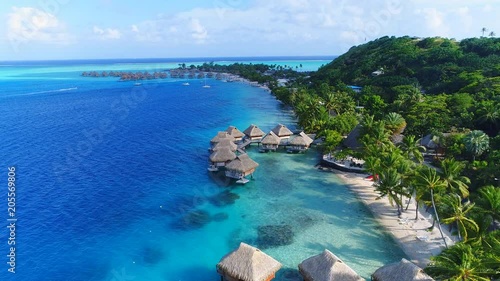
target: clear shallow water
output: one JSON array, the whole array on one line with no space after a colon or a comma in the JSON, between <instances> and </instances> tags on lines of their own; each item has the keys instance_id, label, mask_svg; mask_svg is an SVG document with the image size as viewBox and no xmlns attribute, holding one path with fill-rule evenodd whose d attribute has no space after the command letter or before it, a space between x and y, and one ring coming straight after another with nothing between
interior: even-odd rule
<instances>
[{"instance_id":1,"label":"clear shallow water","mask_svg":"<svg viewBox=\"0 0 500 281\"><path fill-rule=\"evenodd\" d=\"M266 243L258 238L258 227L268 225L284 225L293 231L293 244L264 250L285 265L277 280L292 280L299 262L328 248L366 278L382 264L399 260L403 255L391 239L382 233L365 207L340 183L335 175L316 170L317 154L312 150L304 155L291 155L283 153L258 154L253 147L249 152L260 165L255 175L255 180L244 186L225 186L222 180L207 173L208 142L211 137L231 124L243 130L251 123L255 123L268 132L278 121L294 127L294 118L265 90L238 83L224 83L210 79L211 89L203 89L199 80L190 80L190 87L182 86L182 80L170 79L144 82L141 87L133 86L133 82L117 82L114 78L105 79L81 78L77 66L51 66L41 71L36 67L16 68L18 79L4 79L0 81L1 167L16 165L18 172L17 246L18 260L16 276L6 274L7 267L0 270L0 280L219 280L214 268L219 259L243 241L256 245ZM7 231L0 231L0 251L7 252Z\"/></svg>"}]
</instances>

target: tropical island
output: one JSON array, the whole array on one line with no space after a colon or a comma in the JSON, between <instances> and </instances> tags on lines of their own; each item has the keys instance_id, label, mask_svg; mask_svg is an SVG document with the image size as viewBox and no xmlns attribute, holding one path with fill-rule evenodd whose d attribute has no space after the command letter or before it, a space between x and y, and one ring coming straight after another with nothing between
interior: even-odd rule
<instances>
[{"instance_id":1,"label":"tropical island","mask_svg":"<svg viewBox=\"0 0 500 281\"><path fill-rule=\"evenodd\" d=\"M443 250L439 255L433 256L424 271L437 280L488 280L500 277L500 191L499 187L500 147L500 39L487 37L465 39L461 41L443 38L386 37L352 48L348 52L311 74L296 72L292 69L277 69L273 66L236 64L229 66L205 64L198 68L203 71L216 71L232 73L268 86L277 99L294 108L299 124L307 133L315 133L324 139L323 153L334 159L359 159L364 161L363 169L372 175L378 198L387 197L399 216L407 211L411 199L418 205L414 221L419 219L418 206L422 206L432 213L433 223L429 230L437 227L443 240ZM459 238L452 246L443 235L442 223ZM279 82L277 77L287 79L285 84ZM348 139L354 139L356 145L348 144Z\"/></svg>"}]
</instances>

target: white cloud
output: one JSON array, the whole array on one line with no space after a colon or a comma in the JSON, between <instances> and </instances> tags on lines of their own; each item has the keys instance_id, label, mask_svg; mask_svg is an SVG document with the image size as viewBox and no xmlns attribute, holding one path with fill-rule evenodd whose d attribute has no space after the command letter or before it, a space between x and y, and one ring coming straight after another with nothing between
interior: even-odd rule
<instances>
[{"instance_id":1,"label":"white cloud","mask_svg":"<svg viewBox=\"0 0 500 281\"><path fill-rule=\"evenodd\" d=\"M134 32L139 32L139 30L137 26L138 25L132 25L131 27L131 31Z\"/></svg>"},{"instance_id":2,"label":"white cloud","mask_svg":"<svg viewBox=\"0 0 500 281\"><path fill-rule=\"evenodd\" d=\"M191 35L194 40L199 44L201 44L205 43L208 38L208 33L206 29L200 22L198 19L192 19L190 23L191 29Z\"/></svg>"},{"instance_id":3,"label":"white cloud","mask_svg":"<svg viewBox=\"0 0 500 281\"><path fill-rule=\"evenodd\" d=\"M32 7L13 7L12 12L8 14L6 26L7 26L7 36L10 40L19 42L34 41L55 44L67 44L73 42L73 37L67 32L63 23L59 21L57 17L51 14Z\"/></svg>"},{"instance_id":4,"label":"white cloud","mask_svg":"<svg viewBox=\"0 0 500 281\"><path fill-rule=\"evenodd\" d=\"M107 28L104 29L97 26L94 26L93 29L93 33L103 40L113 40L120 39L122 36L121 32L117 29Z\"/></svg>"}]
</instances>

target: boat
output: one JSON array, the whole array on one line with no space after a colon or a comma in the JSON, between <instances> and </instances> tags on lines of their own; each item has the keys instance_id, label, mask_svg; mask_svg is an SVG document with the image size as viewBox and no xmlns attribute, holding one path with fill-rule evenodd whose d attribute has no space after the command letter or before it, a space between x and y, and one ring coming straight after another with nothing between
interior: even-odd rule
<instances>
[{"instance_id":1,"label":"boat","mask_svg":"<svg viewBox=\"0 0 500 281\"><path fill-rule=\"evenodd\" d=\"M204 83L205 83L203 87L204 88L210 88L211 86L206 84L206 79L205 77Z\"/></svg>"},{"instance_id":2,"label":"boat","mask_svg":"<svg viewBox=\"0 0 500 281\"><path fill-rule=\"evenodd\" d=\"M191 85L187 82L181 84L184 86L188 86Z\"/></svg>"},{"instance_id":3,"label":"boat","mask_svg":"<svg viewBox=\"0 0 500 281\"><path fill-rule=\"evenodd\" d=\"M134 86L141 86L143 84L141 83L135 83Z\"/></svg>"},{"instance_id":4,"label":"boat","mask_svg":"<svg viewBox=\"0 0 500 281\"><path fill-rule=\"evenodd\" d=\"M236 181L236 183L241 184L245 184L249 182L251 180L247 180L249 179L243 177Z\"/></svg>"},{"instance_id":5,"label":"boat","mask_svg":"<svg viewBox=\"0 0 500 281\"><path fill-rule=\"evenodd\" d=\"M211 165L206 169L211 172L215 172L219 171L218 167L215 166L215 165Z\"/></svg>"}]
</instances>

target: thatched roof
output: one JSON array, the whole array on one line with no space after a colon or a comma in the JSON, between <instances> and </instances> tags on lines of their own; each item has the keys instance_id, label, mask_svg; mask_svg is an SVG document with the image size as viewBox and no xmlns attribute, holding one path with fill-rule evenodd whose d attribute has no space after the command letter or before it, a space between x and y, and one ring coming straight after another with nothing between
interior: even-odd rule
<instances>
[{"instance_id":1,"label":"thatched roof","mask_svg":"<svg viewBox=\"0 0 500 281\"><path fill-rule=\"evenodd\" d=\"M262 281L267 280L270 276L275 274L281 267L280 263L258 249L242 242L238 248L221 259L221 260L217 265L217 271L223 275L228 275L236 279L246 281Z\"/></svg>"},{"instance_id":2,"label":"thatched roof","mask_svg":"<svg viewBox=\"0 0 500 281\"><path fill-rule=\"evenodd\" d=\"M223 147L213 152L209 157L211 162L217 163L221 163L234 160L237 157L235 153L228 147Z\"/></svg>"},{"instance_id":3,"label":"thatched roof","mask_svg":"<svg viewBox=\"0 0 500 281\"><path fill-rule=\"evenodd\" d=\"M224 131L220 131L210 142L214 144L219 142L220 140L225 139L229 139L229 140L234 142L235 140L233 136L229 135L230 134Z\"/></svg>"},{"instance_id":4,"label":"thatched roof","mask_svg":"<svg viewBox=\"0 0 500 281\"><path fill-rule=\"evenodd\" d=\"M314 141L308 135L303 132L300 133L300 134L291 139L289 143L290 145L303 146L308 146Z\"/></svg>"},{"instance_id":5,"label":"thatched roof","mask_svg":"<svg viewBox=\"0 0 500 281\"><path fill-rule=\"evenodd\" d=\"M361 145L358 139L360 135L361 131L361 125L358 124L348 135L347 138L344 139L343 144L346 147L352 149L357 149L361 147Z\"/></svg>"},{"instance_id":6,"label":"thatched roof","mask_svg":"<svg viewBox=\"0 0 500 281\"><path fill-rule=\"evenodd\" d=\"M246 130L245 129L243 133L247 136L252 138L257 137L261 137L265 135L265 133L257 126L253 124L252 124Z\"/></svg>"},{"instance_id":7,"label":"thatched roof","mask_svg":"<svg viewBox=\"0 0 500 281\"><path fill-rule=\"evenodd\" d=\"M331 252L325 249L323 253L309 258L303 261L299 266L299 270L305 280L324 281L365 281L357 273Z\"/></svg>"},{"instance_id":8,"label":"thatched roof","mask_svg":"<svg viewBox=\"0 0 500 281\"><path fill-rule=\"evenodd\" d=\"M244 173L252 170L259 166L259 164L251 159L246 153L238 156L236 158L226 165L226 169L229 170L238 171L236 172Z\"/></svg>"},{"instance_id":9,"label":"thatched roof","mask_svg":"<svg viewBox=\"0 0 500 281\"><path fill-rule=\"evenodd\" d=\"M262 139L261 144L266 145L279 145L281 141L281 139L273 132L271 131Z\"/></svg>"},{"instance_id":10,"label":"thatched roof","mask_svg":"<svg viewBox=\"0 0 500 281\"><path fill-rule=\"evenodd\" d=\"M396 145L397 145L403 142L404 136L403 134L394 134L396 135L392 135L389 137L392 143Z\"/></svg>"},{"instance_id":11,"label":"thatched roof","mask_svg":"<svg viewBox=\"0 0 500 281\"><path fill-rule=\"evenodd\" d=\"M400 262L389 264L382 267L376 270L372 275L372 280L377 281L435 281L431 277L426 274L421 268L409 261L403 258Z\"/></svg>"},{"instance_id":12,"label":"thatched roof","mask_svg":"<svg viewBox=\"0 0 500 281\"><path fill-rule=\"evenodd\" d=\"M213 147L212 151L216 151L222 148L227 147L231 149L231 151L235 152L237 149L237 145L229 139L222 139Z\"/></svg>"},{"instance_id":13,"label":"thatched roof","mask_svg":"<svg viewBox=\"0 0 500 281\"><path fill-rule=\"evenodd\" d=\"M277 136L282 137L289 136L293 135L293 132L286 127L286 126L282 124L279 124L273 129L272 130Z\"/></svg>"},{"instance_id":14,"label":"thatched roof","mask_svg":"<svg viewBox=\"0 0 500 281\"><path fill-rule=\"evenodd\" d=\"M239 130L235 127L233 126L229 126L226 131L228 133L235 138L240 138L244 137L244 134Z\"/></svg>"}]
</instances>

